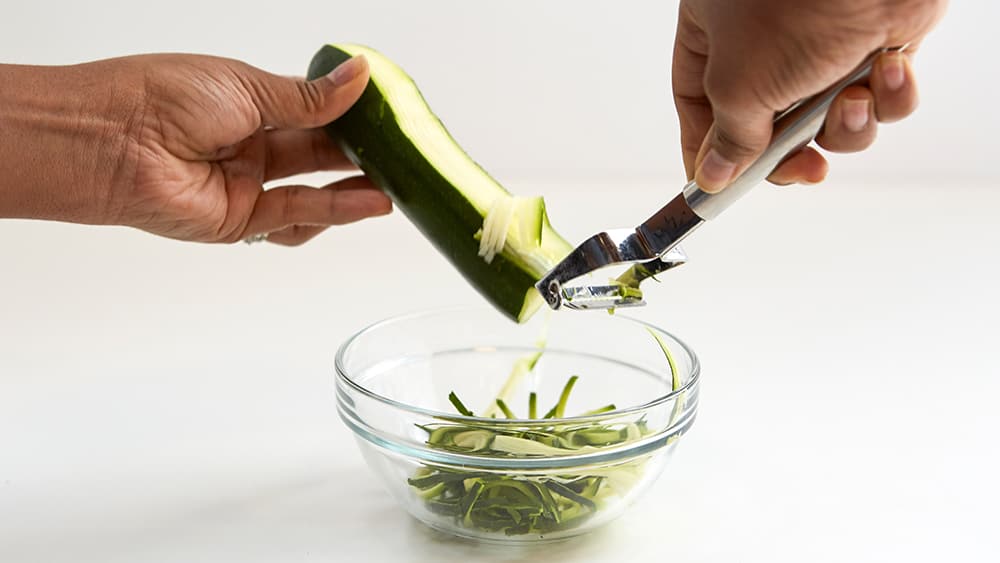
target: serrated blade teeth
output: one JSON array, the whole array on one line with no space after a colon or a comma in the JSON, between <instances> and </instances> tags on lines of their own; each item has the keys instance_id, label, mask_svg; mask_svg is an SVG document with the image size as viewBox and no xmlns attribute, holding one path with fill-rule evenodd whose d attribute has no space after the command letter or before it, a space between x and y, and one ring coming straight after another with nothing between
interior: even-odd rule
<instances>
[{"instance_id":1,"label":"serrated blade teeth","mask_svg":"<svg viewBox=\"0 0 1000 563\"><path fill-rule=\"evenodd\" d=\"M603 309L644 306L645 302L642 298L626 294L624 286L617 284L613 285L581 286L562 288L562 305L572 309L580 310Z\"/></svg>"}]
</instances>

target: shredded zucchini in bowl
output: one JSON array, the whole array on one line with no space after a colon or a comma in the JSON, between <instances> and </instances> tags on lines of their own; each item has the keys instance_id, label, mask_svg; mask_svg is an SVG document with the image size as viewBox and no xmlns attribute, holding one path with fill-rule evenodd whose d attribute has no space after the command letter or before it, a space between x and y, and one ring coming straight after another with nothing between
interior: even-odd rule
<instances>
[{"instance_id":1,"label":"shredded zucchini in bowl","mask_svg":"<svg viewBox=\"0 0 1000 563\"><path fill-rule=\"evenodd\" d=\"M514 536L528 534L542 535L574 528L598 513L608 500L624 496L641 477L648 457L639 456L611 466L582 468L557 475L514 474L451 466L424 465L408 480L409 486L430 512L454 519L454 523L465 528ZM650 434L645 421L601 423L582 418L577 422L566 418L565 406L580 376L570 376L552 407L539 417L537 393L530 392L524 418L519 418L508 403L514 390L535 367L542 355L541 350L518 360L496 398L477 420L459 423L451 421L419 426L427 434L426 445L437 450L495 458L554 457L618 447L641 440ZM671 353L661 338L652 331L670 366L673 391L681 387L680 377ZM459 414L465 417L477 416L461 400L455 392L450 392L449 400ZM530 427L491 423L489 419L500 417L532 423ZM584 417L614 412L617 406L608 404L580 414ZM683 407L683 398L678 398L672 418L676 418ZM537 424L552 419L552 424Z\"/></svg>"}]
</instances>

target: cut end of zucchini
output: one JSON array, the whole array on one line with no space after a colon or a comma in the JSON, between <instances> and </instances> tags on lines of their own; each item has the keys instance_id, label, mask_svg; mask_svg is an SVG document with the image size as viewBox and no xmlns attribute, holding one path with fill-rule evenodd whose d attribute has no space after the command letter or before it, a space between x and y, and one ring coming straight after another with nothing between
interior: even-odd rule
<instances>
[{"instance_id":1,"label":"cut end of zucchini","mask_svg":"<svg viewBox=\"0 0 1000 563\"><path fill-rule=\"evenodd\" d=\"M526 293L522 302L522 308L517 314L515 320L519 323L523 323L530 319L546 302L542 296L533 285Z\"/></svg>"},{"instance_id":2,"label":"cut end of zucchini","mask_svg":"<svg viewBox=\"0 0 1000 563\"><path fill-rule=\"evenodd\" d=\"M546 222L546 209L543 197L515 197L517 224L516 239L521 247L542 247L542 241L543 229Z\"/></svg>"}]
</instances>

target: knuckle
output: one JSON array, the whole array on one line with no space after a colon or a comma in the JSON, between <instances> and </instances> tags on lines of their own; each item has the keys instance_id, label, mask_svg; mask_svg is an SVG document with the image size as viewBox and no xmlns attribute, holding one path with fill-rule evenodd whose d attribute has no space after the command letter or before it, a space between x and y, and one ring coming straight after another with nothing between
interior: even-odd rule
<instances>
[{"instance_id":1,"label":"knuckle","mask_svg":"<svg viewBox=\"0 0 1000 563\"><path fill-rule=\"evenodd\" d=\"M282 219L286 224L293 223L299 212L299 208L303 199L305 187L297 186L289 186L282 191L281 211L280 215Z\"/></svg>"},{"instance_id":2,"label":"knuckle","mask_svg":"<svg viewBox=\"0 0 1000 563\"><path fill-rule=\"evenodd\" d=\"M708 97L704 95L692 95L679 93L675 92L674 95L675 106L683 110L698 111L711 111L711 104Z\"/></svg>"},{"instance_id":3,"label":"knuckle","mask_svg":"<svg viewBox=\"0 0 1000 563\"><path fill-rule=\"evenodd\" d=\"M681 140L681 144L682 152L685 153L695 155L700 151L702 142L694 136L684 136Z\"/></svg>"},{"instance_id":4,"label":"knuckle","mask_svg":"<svg viewBox=\"0 0 1000 563\"><path fill-rule=\"evenodd\" d=\"M314 114L320 111L324 105L325 96L323 91L315 82L298 80L295 84L298 97L299 95L301 105L306 112L310 114Z\"/></svg>"},{"instance_id":5,"label":"knuckle","mask_svg":"<svg viewBox=\"0 0 1000 563\"><path fill-rule=\"evenodd\" d=\"M327 215L330 222L335 224L342 221L343 209L338 191L327 191Z\"/></svg>"},{"instance_id":6,"label":"knuckle","mask_svg":"<svg viewBox=\"0 0 1000 563\"><path fill-rule=\"evenodd\" d=\"M715 145L729 157L741 160L753 157L760 151L753 141L749 139L739 138L735 135L724 129L716 127L714 131L715 141Z\"/></svg>"},{"instance_id":7,"label":"knuckle","mask_svg":"<svg viewBox=\"0 0 1000 563\"><path fill-rule=\"evenodd\" d=\"M727 70L722 66L712 68L706 72L704 79L705 94L715 112L721 109L725 113L741 113L761 107L782 106L778 99L783 96L776 94L784 89L778 88L779 79L775 77L760 76L748 74L747 68Z\"/></svg>"},{"instance_id":8,"label":"knuckle","mask_svg":"<svg viewBox=\"0 0 1000 563\"><path fill-rule=\"evenodd\" d=\"M328 168L330 164L330 143L325 133L321 130L316 130L312 135L310 139L310 152L312 160L312 167L318 170Z\"/></svg>"}]
</instances>

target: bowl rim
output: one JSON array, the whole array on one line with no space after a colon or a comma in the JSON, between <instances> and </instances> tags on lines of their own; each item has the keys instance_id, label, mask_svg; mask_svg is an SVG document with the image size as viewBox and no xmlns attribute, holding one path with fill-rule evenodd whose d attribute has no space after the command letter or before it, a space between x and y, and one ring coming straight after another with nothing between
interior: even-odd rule
<instances>
[{"instance_id":1,"label":"bowl rim","mask_svg":"<svg viewBox=\"0 0 1000 563\"><path fill-rule=\"evenodd\" d=\"M668 402L686 392L700 381L701 366L698 357L688 344L671 333L651 323L626 315L615 315L615 319L640 325L650 330L656 331L669 337L680 346L690 359L690 376L679 388L640 404L592 415L582 415L543 419L517 418L512 419L462 415L412 405L377 393L353 380L347 373L345 366L345 357L350 347L361 337L387 324L415 318L447 313L492 311L491 308L480 306L452 306L424 309L391 316L372 323L354 333L340 345L335 355L334 362L338 380L343 382L354 390L369 398L400 410L445 421L474 424L486 424L501 426L515 426L522 427L540 424L548 426L555 424L575 424L594 421L603 421L648 410Z\"/></svg>"}]
</instances>

